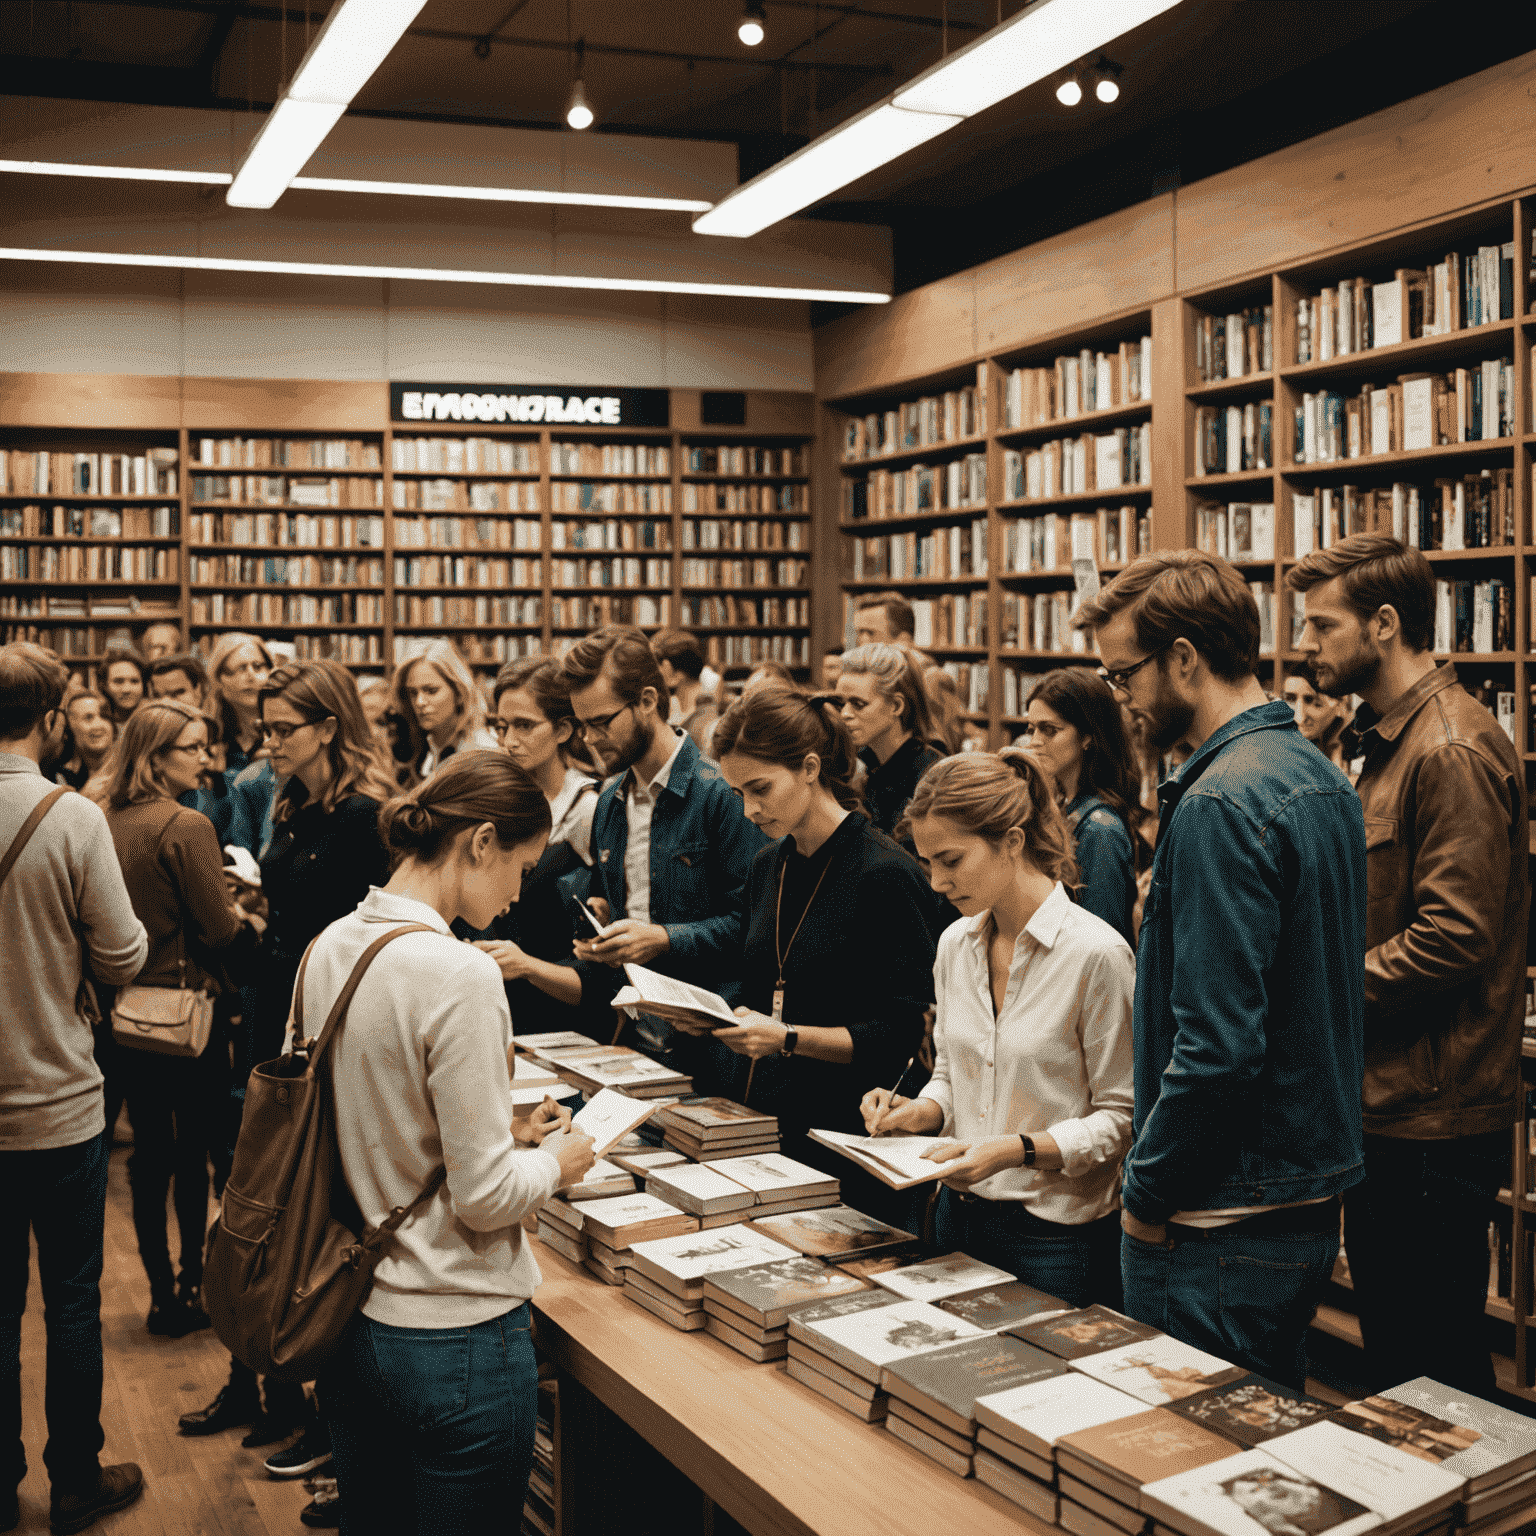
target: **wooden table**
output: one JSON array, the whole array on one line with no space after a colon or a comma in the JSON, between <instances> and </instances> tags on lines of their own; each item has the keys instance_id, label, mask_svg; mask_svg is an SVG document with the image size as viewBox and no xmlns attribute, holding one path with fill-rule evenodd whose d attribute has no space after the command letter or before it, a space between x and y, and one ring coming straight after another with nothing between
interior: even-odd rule
<instances>
[{"instance_id":1,"label":"wooden table","mask_svg":"<svg viewBox=\"0 0 1536 1536\"><path fill-rule=\"evenodd\" d=\"M938 1536L957 1531L966 1536L1019 1536L1019 1531L1060 1534L974 1480L957 1478L877 1426L864 1424L787 1375L782 1364L756 1364L702 1331L684 1334L540 1243L535 1250L545 1278L533 1299L539 1343L567 1380L572 1380L624 1421L716 1505L755 1536ZM562 1485L589 1490L605 1475L603 1446L591 1443L569 1422L561 1438ZM567 1518L565 1536L581 1536L604 1518Z\"/></svg>"}]
</instances>

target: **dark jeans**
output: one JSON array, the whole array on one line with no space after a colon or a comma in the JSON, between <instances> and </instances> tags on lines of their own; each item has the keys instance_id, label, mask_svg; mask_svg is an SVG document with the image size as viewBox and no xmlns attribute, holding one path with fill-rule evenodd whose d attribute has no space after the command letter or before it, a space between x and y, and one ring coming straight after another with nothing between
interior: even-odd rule
<instances>
[{"instance_id":1,"label":"dark jeans","mask_svg":"<svg viewBox=\"0 0 1536 1536\"><path fill-rule=\"evenodd\" d=\"M1119 1213L1079 1225L1067 1225L1038 1218L1017 1201L962 1200L954 1190L941 1188L934 1217L934 1241L940 1254L958 1250L1011 1273L1024 1282L1077 1308L1098 1302L1118 1307L1120 1299L1118 1266Z\"/></svg>"},{"instance_id":2,"label":"dark jeans","mask_svg":"<svg viewBox=\"0 0 1536 1536\"><path fill-rule=\"evenodd\" d=\"M1489 1397L1495 1385L1484 1320L1488 1272L1487 1230L1496 1208L1495 1196L1509 1176L1512 1135L1507 1130L1451 1140L1412 1140L1371 1136L1365 1137L1365 1180L1345 1196L1347 1253L1366 1347L1372 1391L1426 1374L1454 1389Z\"/></svg>"},{"instance_id":3,"label":"dark jeans","mask_svg":"<svg viewBox=\"0 0 1536 1536\"><path fill-rule=\"evenodd\" d=\"M1167 1245L1153 1245L1124 1234L1122 1248L1125 1313L1197 1348L1300 1392L1306 1379L1306 1337L1311 1318L1329 1280L1338 1250L1337 1205L1329 1205L1334 1220L1328 1229L1262 1233L1244 1230L1241 1223Z\"/></svg>"},{"instance_id":4,"label":"dark jeans","mask_svg":"<svg viewBox=\"0 0 1536 1536\"><path fill-rule=\"evenodd\" d=\"M42 1457L55 1490L93 1482L104 1440L100 1419L103 1379L100 1302L108 1154L106 1134L87 1141L58 1149L0 1152L0 1186L7 1192L0 1208L0 1351L5 1379L0 1391L0 1452L5 1460L0 1487L18 1486L28 1471L22 1439L21 1368L21 1326L29 1280L29 1229L36 1234L47 1343L44 1404L49 1435Z\"/></svg>"},{"instance_id":5,"label":"dark jeans","mask_svg":"<svg viewBox=\"0 0 1536 1536\"><path fill-rule=\"evenodd\" d=\"M167 1234L166 1199L174 1183L174 1203L180 1239L180 1269L189 1284L201 1285L204 1241L208 1225L208 1159L216 1140L223 1138L228 1098L228 1049L222 1029L216 1028L204 1053L195 1059L173 1057L125 1048L121 1051L122 1071L134 1136L134 1149L128 1161L134 1225L140 1255L154 1296L161 1299L173 1291L174 1279Z\"/></svg>"},{"instance_id":6,"label":"dark jeans","mask_svg":"<svg viewBox=\"0 0 1536 1536\"><path fill-rule=\"evenodd\" d=\"M342 1511L342 1531L357 1536L472 1536L479 1532L517 1529L532 1462L537 1406L537 1370L527 1303L502 1316L469 1328L411 1329L383 1325L357 1313L324 1382L322 1404L330 1429Z\"/></svg>"}]
</instances>

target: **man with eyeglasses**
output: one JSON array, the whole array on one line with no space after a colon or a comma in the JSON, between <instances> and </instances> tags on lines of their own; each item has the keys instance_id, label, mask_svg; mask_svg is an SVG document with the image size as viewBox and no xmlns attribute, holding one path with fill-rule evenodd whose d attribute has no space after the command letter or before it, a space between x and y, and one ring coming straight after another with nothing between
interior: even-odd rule
<instances>
[{"instance_id":1,"label":"man with eyeglasses","mask_svg":"<svg viewBox=\"0 0 1536 1536\"><path fill-rule=\"evenodd\" d=\"M584 738L611 776L601 794L593 817L591 889L614 919L607 937L576 943L584 1001L612 995L622 983L621 965L634 963L710 987L732 1001L743 937L744 895L751 860L767 839L742 813L736 795L688 737L667 724L670 694L650 645L637 627L607 626L578 642L562 661L560 673ZM642 1019L641 1043L663 1049L671 1033L659 1020Z\"/></svg>"},{"instance_id":2,"label":"man with eyeglasses","mask_svg":"<svg viewBox=\"0 0 1536 1536\"><path fill-rule=\"evenodd\" d=\"M1300 1391L1306 1378L1306 1331L1338 1254L1341 1193L1361 1180L1366 834L1358 800L1346 776L1301 737L1288 704L1267 698L1255 675L1260 617L1241 575L1223 559L1184 549L1138 559L1077 613L1074 623L1095 633L1105 679L1162 752L1184 742L1192 755L1161 787L1159 833L1136 959L1134 1142L1123 1169L1122 1262L1126 1312L1204 1350Z\"/></svg>"}]
</instances>

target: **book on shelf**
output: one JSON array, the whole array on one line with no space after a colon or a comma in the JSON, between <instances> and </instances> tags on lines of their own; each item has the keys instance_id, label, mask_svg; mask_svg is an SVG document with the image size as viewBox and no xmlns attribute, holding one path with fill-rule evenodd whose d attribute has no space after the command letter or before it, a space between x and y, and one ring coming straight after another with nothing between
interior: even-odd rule
<instances>
[{"instance_id":1,"label":"book on shelf","mask_svg":"<svg viewBox=\"0 0 1536 1536\"><path fill-rule=\"evenodd\" d=\"M554 594L550 601L550 621L555 628L570 628L588 631L611 623L652 627L670 623L671 595L652 596L641 594L624 597L609 594L588 596ZM536 623L538 599L530 599Z\"/></svg>"},{"instance_id":2,"label":"book on shelf","mask_svg":"<svg viewBox=\"0 0 1536 1536\"><path fill-rule=\"evenodd\" d=\"M875 457L940 443L959 441L985 435L988 430L987 364L977 364L977 384L902 404L896 408L849 418L845 424L843 455L845 461Z\"/></svg>"},{"instance_id":3,"label":"book on shelf","mask_svg":"<svg viewBox=\"0 0 1536 1536\"><path fill-rule=\"evenodd\" d=\"M881 1273L873 1277L877 1285L907 1299L933 1303L986 1286L1002 1284L1015 1279L1009 1273L959 1252L955 1252Z\"/></svg>"},{"instance_id":4,"label":"book on shelf","mask_svg":"<svg viewBox=\"0 0 1536 1536\"><path fill-rule=\"evenodd\" d=\"M539 485L537 481L519 482L395 479L392 484L391 504L395 511L473 511L497 513L538 511L540 507Z\"/></svg>"},{"instance_id":5,"label":"book on shelf","mask_svg":"<svg viewBox=\"0 0 1536 1536\"><path fill-rule=\"evenodd\" d=\"M129 581L177 582L180 571L180 550L171 547L114 544L0 545L0 579L68 582Z\"/></svg>"},{"instance_id":6,"label":"book on shelf","mask_svg":"<svg viewBox=\"0 0 1536 1536\"><path fill-rule=\"evenodd\" d=\"M865 1282L811 1256L797 1253L790 1257L710 1274L704 1279L704 1298L739 1315L744 1321L764 1330L786 1328L791 1312L844 1295L857 1294L867 1289Z\"/></svg>"},{"instance_id":7,"label":"book on shelf","mask_svg":"<svg viewBox=\"0 0 1536 1536\"><path fill-rule=\"evenodd\" d=\"M265 468L382 469L380 445L357 438L339 439L284 439L199 436L195 438L197 451L194 462L199 465L223 468Z\"/></svg>"},{"instance_id":8,"label":"book on shelf","mask_svg":"<svg viewBox=\"0 0 1536 1536\"><path fill-rule=\"evenodd\" d=\"M1512 650L1514 630L1513 593L1510 583L1498 578L1485 580L1436 581L1432 651L1436 655L1459 653L1484 654Z\"/></svg>"},{"instance_id":9,"label":"book on shelf","mask_svg":"<svg viewBox=\"0 0 1536 1536\"><path fill-rule=\"evenodd\" d=\"M969 524L929 531L858 538L851 541L852 579L938 579L987 575L987 529L984 517Z\"/></svg>"},{"instance_id":10,"label":"book on shelf","mask_svg":"<svg viewBox=\"0 0 1536 1536\"><path fill-rule=\"evenodd\" d=\"M538 553L543 548L542 524L536 519L433 517L402 518L397 516L392 524L396 549L491 549L507 551Z\"/></svg>"},{"instance_id":11,"label":"book on shelf","mask_svg":"<svg viewBox=\"0 0 1536 1536\"><path fill-rule=\"evenodd\" d=\"M1151 399L1152 337L1144 336L1136 341L1122 341L1113 353L1085 348L1075 354L1058 356L1049 367L1018 367L1003 375L1003 430L1018 430Z\"/></svg>"},{"instance_id":12,"label":"book on shelf","mask_svg":"<svg viewBox=\"0 0 1536 1536\"><path fill-rule=\"evenodd\" d=\"M681 548L685 550L728 550L754 552L798 551L810 549L810 527L805 521L772 521L760 518L737 520L706 518L684 518L681 525Z\"/></svg>"},{"instance_id":13,"label":"book on shelf","mask_svg":"<svg viewBox=\"0 0 1536 1536\"><path fill-rule=\"evenodd\" d=\"M1196 476L1268 469L1273 467L1273 407L1270 401L1226 406L1198 406L1195 411L1194 472Z\"/></svg>"},{"instance_id":14,"label":"book on shelf","mask_svg":"<svg viewBox=\"0 0 1536 1536\"><path fill-rule=\"evenodd\" d=\"M396 624L414 628L431 627L481 627L491 625L538 625L543 601L538 596L492 597L483 595L458 597L437 595L419 596L396 593L394 609ZM396 662L408 659L416 642L406 636L396 636ZM520 654L539 654L538 637L532 637L532 651L514 649L499 659L513 659ZM468 637L460 635L460 646L465 648ZM493 637L498 643L508 641L508 636ZM488 638L476 636L483 646Z\"/></svg>"},{"instance_id":15,"label":"book on shelf","mask_svg":"<svg viewBox=\"0 0 1536 1536\"><path fill-rule=\"evenodd\" d=\"M207 597L192 595L189 606L192 624L232 624L242 626L282 625L287 626L324 625L382 625L384 618L383 596L361 594L335 597L303 595L279 596L255 593L240 596L215 592Z\"/></svg>"},{"instance_id":16,"label":"book on shelf","mask_svg":"<svg viewBox=\"0 0 1536 1536\"><path fill-rule=\"evenodd\" d=\"M578 559L556 559L551 561L551 582L558 587L604 587L629 589L670 586L672 578L672 563L670 559L653 557L648 558L615 556L606 558ZM535 574L532 584L537 584L538 562L529 562Z\"/></svg>"},{"instance_id":17,"label":"book on shelf","mask_svg":"<svg viewBox=\"0 0 1536 1536\"><path fill-rule=\"evenodd\" d=\"M1067 570L1074 558L1089 558L1099 565L1126 563L1151 549L1151 522L1149 510L1128 505L1073 513L1048 513L1003 520L1003 570L1008 573Z\"/></svg>"},{"instance_id":18,"label":"book on shelf","mask_svg":"<svg viewBox=\"0 0 1536 1536\"><path fill-rule=\"evenodd\" d=\"M1293 553L1299 558L1317 548L1328 548L1341 539L1361 532L1385 532L1414 547L1432 551L1503 547L1517 543L1512 470L1503 468L1459 477L1444 477L1421 483L1398 481L1386 486L1370 488L1345 485L1292 493Z\"/></svg>"},{"instance_id":19,"label":"book on shelf","mask_svg":"<svg viewBox=\"0 0 1536 1536\"><path fill-rule=\"evenodd\" d=\"M632 551L646 549L667 550L671 548L671 520L631 520L611 518L600 522L580 522L557 520L551 523L551 548L555 550Z\"/></svg>"},{"instance_id":20,"label":"book on shelf","mask_svg":"<svg viewBox=\"0 0 1536 1536\"><path fill-rule=\"evenodd\" d=\"M1235 562L1248 561L1273 561L1276 555L1275 532L1275 508L1273 503L1232 502L1225 505L1206 503L1196 506L1196 548Z\"/></svg>"},{"instance_id":21,"label":"book on shelf","mask_svg":"<svg viewBox=\"0 0 1536 1536\"><path fill-rule=\"evenodd\" d=\"M542 579L542 560L535 558L488 558L480 556L396 556L393 562L394 583L397 589L430 587L471 588L513 588L540 587Z\"/></svg>"},{"instance_id":22,"label":"book on shelf","mask_svg":"<svg viewBox=\"0 0 1536 1536\"><path fill-rule=\"evenodd\" d=\"M1003 593L1001 623L1004 647L1040 654L1092 654L1097 646L1092 634L1072 627L1072 619L1080 605L1080 596L1076 588L1032 593ZM1028 689L1033 686L1033 678L1021 679L1015 669L1003 668L1003 714L1021 714L1021 709L1013 707L1015 695L1020 703L1027 702Z\"/></svg>"},{"instance_id":23,"label":"book on shelf","mask_svg":"<svg viewBox=\"0 0 1536 1536\"><path fill-rule=\"evenodd\" d=\"M670 514L673 507L671 484L667 482L626 483L558 481L551 484L551 508L555 513L602 512Z\"/></svg>"},{"instance_id":24,"label":"book on shelf","mask_svg":"<svg viewBox=\"0 0 1536 1536\"><path fill-rule=\"evenodd\" d=\"M944 593L937 598L913 599L913 643L920 649L955 646L985 648L987 644L988 626L987 622L988 602L985 593Z\"/></svg>"},{"instance_id":25,"label":"book on shelf","mask_svg":"<svg viewBox=\"0 0 1536 1536\"><path fill-rule=\"evenodd\" d=\"M1103 434L1085 433L1078 437L1052 440L1035 449L1004 449L1003 501L1038 500L1151 483L1151 423L1119 428Z\"/></svg>"},{"instance_id":26,"label":"book on shelf","mask_svg":"<svg viewBox=\"0 0 1536 1536\"><path fill-rule=\"evenodd\" d=\"M361 508L383 506L383 480L375 477L361 477L273 475L217 475L193 474L191 486L191 499L196 506L221 504Z\"/></svg>"},{"instance_id":27,"label":"book on shelf","mask_svg":"<svg viewBox=\"0 0 1536 1536\"><path fill-rule=\"evenodd\" d=\"M863 480L843 479L843 521L887 519L940 510L984 506L988 499L986 453L974 452L939 466L917 464L903 470L874 470Z\"/></svg>"},{"instance_id":28,"label":"book on shelf","mask_svg":"<svg viewBox=\"0 0 1536 1536\"><path fill-rule=\"evenodd\" d=\"M987 1284L948 1296L937 1303L942 1310L948 1311L989 1332L1026 1325L1060 1313L1075 1310L1066 1302L1015 1278L1006 1281Z\"/></svg>"},{"instance_id":29,"label":"book on shelf","mask_svg":"<svg viewBox=\"0 0 1536 1536\"><path fill-rule=\"evenodd\" d=\"M681 604L681 622L684 628L705 628L721 626L762 628L787 627L808 628L810 620L810 599L806 597L766 598L759 599L722 594L702 597L684 597Z\"/></svg>"},{"instance_id":30,"label":"book on shelf","mask_svg":"<svg viewBox=\"0 0 1536 1536\"><path fill-rule=\"evenodd\" d=\"M700 484L689 481L682 486L680 509L683 513L714 512L746 513L760 516L788 512L809 514L809 487L803 484L764 485Z\"/></svg>"},{"instance_id":31,"label":"book on shelf","mask_svg":"<svg viewBox=\"0 0 1536 1536\"><path fill-rule=\"evenodd\" d=\"M915 1236L845 1205L836 1205L770 1215L754 1218L752 1224L767 1235L801 1253L835 1262L903 1250L916 1241Z\"/></svg>"},{"instance_id":32,"label":"book on shelf","mask_svg":"<svg viewBox=\"0 0 1536 1536\"><path fill-rule=\"evenodd\" d=\"M707 638L706 653L709 664L714 667L748 667L765 660L780 661L791 667L806 668L810 663L810 639L808 635L776 635L712 635Z\"/></svg>"},{"instance_id":33,"label":"book on shelf","mask_svg":"<svg viewBox=\"0 0 1536 1536\"><path fill-rule=\"evenodd\" d=\"M535 441L519 441L507 438L451 437L408 437L397 434L392 439L392 467L394 471L407 473L538 474L541 469L539 444Z\"/></svg>"},{"instance_id":34,"label":"book on shelf","mask_svg":"<svg viewBox=\"0 0 1536 1536\"><path fill-rule=\"evenodd\" d=\"M1168 1402L1168 1410L1219 1433L1242 1448L1255 1448L1281 1435L1335 1415L1333 1406L1275 1383L1257 1374L1247 1374L1229 1383Z\"/></svg>"},{"instance_id":35,"label":"book on shelf","mask_svg":"<svg viewBox=\"0 0 1536 1536\"><path fill-rule=\"evenodd\" d=\"M174 538L180 533L180 510L178 505L155 507L126 506L119 508L56 505L45 507L30 503L19 507L0 507L0 536L32 538Z\"/></svg>"},{"instance_id":36,"label":"book on shelf","mask_svg":"<svg viewBox=\"0 0 1536 1536\"><path fill-rule=\"evenodd\" d=\"M689 557L681 560L681 582L684 587L695 586L728 588L733 587L804 586L808 583L809 567L808 561L797 559L770 560L765 558L728 560Z\"/></svg>"},{"instance_id":37,"label":"book on shelf","mask_svg":"<svg viewBox=\"0 0 1536 1536\"><path fill-rule=\"evenodd\" d=\"M690 445L683 446L682 473L692 475L804 476L809 473L808 451L804 444L784 445Z\"/></svg>"},{"instance_id":38,"label":"book on shelf","mask_svg":"<svg viewBox=\"0 0 1536 1536\"><path fill-rule=\"evenodd\" d=\"M1209 383L1269 372L1273 367L1273 305L1265 304L1221 315L1202 315L1195 322L1195 363L1197 375L1202 382Z\"/></svg>"},{"instance_id":39,"label":"book on shelf","mask_svg":"<svg viewBox=\"0 0 1536 1536\"><path fill-rule=\"evenodd\" d=\"M242 544L281 548L383 549L385 536L383 516L332 515L316 516L311 514L258 512L224 513L193 512L189 518L189 540L195 544Z\"/></svg>"},{"instance_id":40,"label":"book on shelf","mask_svg":"<svg viewBox=\"0 0 1536 1536\"><path fill-rule=\"evenodd\" d=\"M952 1343L979 1336L981 1331L927 1303L897 1299L891 1306L852 1311L837 1315L815 1315L836 1304L828 1302L822 1307L802 1309L792 1316L790 1326L802 1325L804 1342L847 1370L869 1382L880 1385L882 1371L894 1362ZM838 1298L850 1302L861 1298Z\"/></svg>"},{"instance_id":41,"label":"book on shelf","mask_svg":"<svg viewBox=\"0 0 1536 1536\"><path fill-rule=\"evenodd\" d=\"M623 444L557 441L551 443L550 473L554 475L630 475L669 476L671 472L671 450L668 444L637 443Z\"/></svg>"},{"instance_id":42,"label":"book on shelf","mask_svg":"<svg viewBox=\"0 0 1536 1536\"><path fill-rule=\"evenodd\" d=\"M177 496L179 451L169 447L155 447L138 454L119 454L96 452L53 452L45 450L0 449L0 496L50 495L69 496Z\"/></svg>"},{"instance_id":43,"label":"book on shelf","mask_svg":"<svg viewBox=\"0 0 1536 1536\"><path fill-rule=\"evenodd\" d=\"M189 580L193 585L208 584L295 586L384 586L384 567L381 559L296 557L204 556L194 554L189 557Z\"/></svg>"}]
</instances>

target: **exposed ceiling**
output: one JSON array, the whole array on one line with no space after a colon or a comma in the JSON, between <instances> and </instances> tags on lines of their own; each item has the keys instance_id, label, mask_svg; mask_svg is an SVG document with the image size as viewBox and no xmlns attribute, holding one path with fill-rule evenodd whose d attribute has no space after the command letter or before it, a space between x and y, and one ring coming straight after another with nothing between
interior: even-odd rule
<instances>
[{"instance_id":1,"label":"exposed ceiling","mask_svg":"<svg viewBox=\"0 0 1536 1536\"><path fill-rule=\"evenodd\" d=\"M1062 109L1050 80L1019 94L812 210L824 216L893 226L899 291L1311 135L1536 47L1536 6L1479 9L1459 0L1187 0L1109 50L1123 70L1119 103ZM353 104L363 114L559 127L573 74L568 39L585 39L585 82L602 131L736 141L745 179L1022 7L1014 0L767 0L768 38L755 50L736 40L737 0L429 0L415 25ZM4 0L0 5L0 80L11 93L266 110L323 19L325 9L219 0Z\"/></svg>"}]
</instances>

